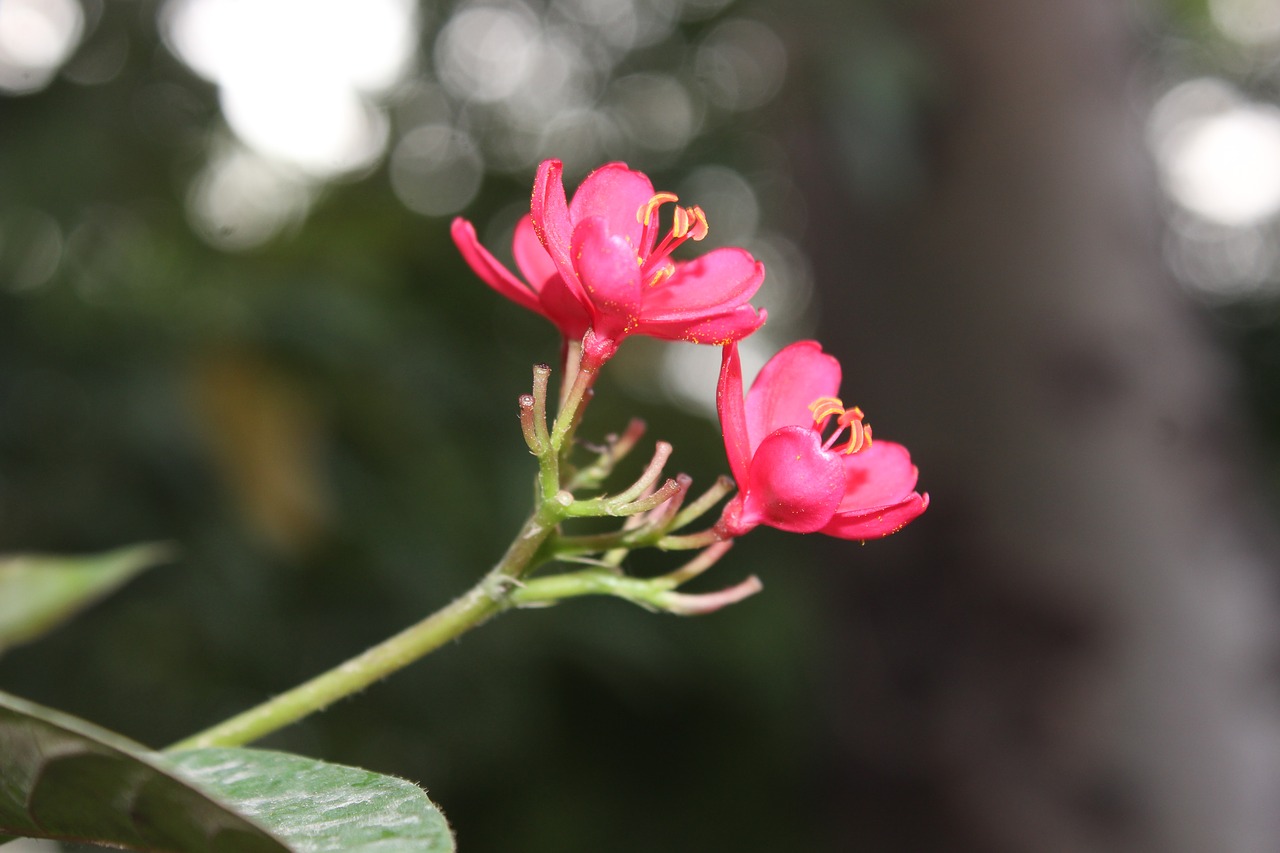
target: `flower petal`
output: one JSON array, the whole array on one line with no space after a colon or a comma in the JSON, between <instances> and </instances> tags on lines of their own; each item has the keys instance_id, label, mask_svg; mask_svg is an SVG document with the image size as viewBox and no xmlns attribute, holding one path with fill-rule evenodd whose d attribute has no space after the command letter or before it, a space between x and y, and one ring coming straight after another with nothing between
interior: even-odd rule
<instances>
[{"instance_id":1,"label":"flower petal","mask_svg":"<svg viewBox=\"0 0 1280 853\"><path fill-rule=\"evenodd\" d=\"M657 286L646 291L644 302L644 317L659 321L673 320L704 315L710 312L721 312L743 305L756 293L764 279L764 266L743 249L722 247L690 261L677 263L673 275Z\"/></svg>"},{"instance_id":2,"label":"flower petal","mask_svg":"<svg viewBox=\"0 0 1280 853\"><path fill-rule=\"evenodd\" d=\"M554 323L566 339L578 341L592 324L590 308L584 304L585 298L567 287L562 278L558 274L547 280L539 295L544 314Z\"/></svg>"},{"instance_id":3,"label":"flower petal","mask_svg":"<svg viewBox=\"0 0 1280 853\"><path fill-rule=\"evenodd\" d=\"M630 170L625 163L615 162L599 167L586 177L575 192L569 206L569 218L575 225L593 216L605 219L611 234L625 238L636 253L640 253L640 242L643 226L637 219L637 212L651 200L655 193L649 178L642 173Z\"/></svg>"},{"instance_id":4,"label":"flower petal","mask_svg":"<svg viewBox=\"0 0 1280 853\"><path fill-rule=\"evenodd\" d=\"M512 243L512 249L516 266L535 291L541 292L549 278L559 277L559 268L538 237L530 215L525 214L516 225Z\"/></svg>"},{"instance_id":5,"label":"flower petal","mask_svg":"<svg viewBox=\"0 0 1280 853\"><path fill-rule=\"evenodd\" d=\"M841 368L837 359L822 352L820 344L812 340L793 343L776 354L766 363L753 382L746 399L746 413L748 432L754 437L765 436L787 425L812 426L813 420L809 405L820 397L838 395L841 378Z\"/></svg>"},{"instance_id":6,"label":"flower petal","mask_svg":"<svg viewBox=\"0 0 1280 853\"><path fill-rule=\"evenodd\" d=\"M567 282L576 282L576 275L570 257L573 224L570 217L562 179L563 164L559 160L549 159L540 164L537 171L531 199L531 218L537 236Z\"/></svg>"},{"instance_id":7,"label":"flower petal","mask_svg":"<svg viewBox=\"0 0 1280 853\"><path fill-rule=\"evenodd\" d=\"M786 531L804 533L819 531L830 522L844 492L844 468L838 454L822 450L820 435L813 429L787 425L764 438L752 457L742 516L744 522L755 520Z\"/></svg>"},{"instance_id":8,"label":"flower petal","mask_svg":"<svg viewBox=\"0 0 1280 853\"><path fill-rule=\"evenodd\" d=\"M762 326L767 318L767 313L762 309L758 312L748 304L724 313L698 317L691 320L663 321L655 322L642 318L634 333L647 335L666 340L679 340L697 344L724 345L744 338Z\"/></svg>"},{"instance_id":9,"label":"flower petal","mask_svg":"<svg viewBox=\"0 0 1280 853\"><path fill-rule=\"evenodd\" d=\"M875 439L871 445L856 453L842 455L845 473L845 491L837 512L854 512L869 507L877 507L898 503L914 491L918 477L918 470L912 463L907 448L893 442Z\"/></svg>"},{"instance_id":10,"label":"flower petal","mask_svg":"<svg viewBox=\"0 0 1280 853\"><path fill-rule=\"evenodd\" d=\"M736 342L732 342L723 348L721 369L717 387L717 408L725 442L727 455L732 474L739 487L739 499L746 488L752 451L746 424L743 393L741 365Z\"/></svg>"},{"instance_id":11,"label":"flower petal","mask_svg":"<svg viewBox=\"0 0 1280 853\"><path fill-rule=\"evenodd\" d=\"M923 513L929 504L929 496L913 493L894 505L867 509L853 513L837 513L828 524L823 527L820 532L843 539L862 540L884 537L896 532Z\"/></svg>"},{"instance_id":12,"label":"flower petal","mask_svg":"<svg viewBox=\"0 0 1280 853\"><path fill-rule=\"evenodd\" d=\"M581 283L598 319L601 313L611 316L621 323L624 333L630 331L640 310L641 298L640 270L634 251L624 238L610 232L608 222L601 217L591 217L577 224L573 233L572 255ZM613 336L610 331L604 331L605 335Z\"/></svg>"},{"instance_id":13,"label":"flower petal","mask_svg":"<svg viewBox=\"0 0 1280 853\"><path fill-rule=\"evenodd\" d=\"M516 277L479 243L474 226L466 219L456 218L451 225L451 236L464 259L479 277L500 294L528 309L547 316L536 295L530 287Z\"/></svg>"},{"instance_id":14,"label":"flower petal","mask_svg":"<svg viewBox=\"0 0 1280 853\"><path fill-rule=\"evenodd\" d=\"M590 308L585 295L567 286L557 266L536 235L531 216L526 214L517 224L513 240L513 253L518 267L537 293L542 313L550 319L567 339L579 340L590 325Z\"/></svg>"}]
</instances>

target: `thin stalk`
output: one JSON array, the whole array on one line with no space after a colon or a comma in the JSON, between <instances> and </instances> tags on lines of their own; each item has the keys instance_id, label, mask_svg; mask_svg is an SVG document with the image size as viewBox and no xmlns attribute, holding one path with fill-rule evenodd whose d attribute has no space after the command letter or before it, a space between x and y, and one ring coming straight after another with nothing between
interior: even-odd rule
<instances>
[{"instance_id":1,"label":"thin stalk","mask_svg":"<svg viewBox=\"0 0 1280 853\"><path fill-rule=\"evenodd\" d=\"M173 750L242 745L259 739L363 689L410 664L511 606L511 591L519 587L519 578L532 568L539 549L559 521L563 500L545 503L542 510L528 520L501 560L472 589L425 619L342 664L270 700L168 747Z\"/></svg>"},{"instance_id":2,"label":"thin stalk","mask_svg":"<svg viewBox=\"0 0 1280 853\"><path fill-rule=\"evenodd\" d=\"M688 524L704 514L722 498L735 489L735 483L732 479L722 475L706 492L684 507L682 511L677 514L669 529L677 530Z\"/></svg>"},{"instance_id":3,"label":"thin stalk","mask_svg":"<svg viewBox=\"0 0 1280 853\"><path fill-rule=\"evenodd\" d=\"M596 369L585 365L580 365L574 380L567 393L563 395L561 406L551 432L551 446L562 455L567 455L568 449L571 445L572 437L580 421L596 375Z\"/></svg>"},{"instance_id":4,"label":"thin stalk","mask_svg":"<svg viewBox=\"0 0 1280 853\"><path fill-rule=\"evenodd\" d=\"M594 488L600 486L612 472L617 463L630 453L644 433L646 426L643 420L637 418L631 420L622 435L609 438L606 447L592 464L574 474L565 487L571 492L579 488Z\"/></svg>"},{"instance_id":5,"label":"thin stalk","mask_svg":"<svg viewBox=\"0 0 1280 853\"><path fill-rule=\"evenodd\" d=\"M538 459L540 497L542 501L550 500L560 488L559 455L552 444L547 425L547 412L546 408L548 385L551 372L550 366L539 364L533 368L533 383L531 399L531 409L527 417L533 431L534 441L529 443L531 450ZM526 417L523 412L524 399L522 396L522 426L527 432L528 428L523 426Z\"/></svg>"}]
</instances>

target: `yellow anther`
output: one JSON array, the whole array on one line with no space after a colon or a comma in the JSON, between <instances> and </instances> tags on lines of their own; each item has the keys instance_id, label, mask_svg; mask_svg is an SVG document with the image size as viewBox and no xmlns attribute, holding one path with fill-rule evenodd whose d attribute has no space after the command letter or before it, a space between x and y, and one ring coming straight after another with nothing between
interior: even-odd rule
<instances>
[{"instance_id":1,"label":"yellow anther","mask_svg":"<svg viewBox=\"0 0 1280 853\"><path fill-rule=\"evenodd\" d=\"M843 450L844 454L851 454L856 452L864 447L867 433L867 429L860 420L855 420L847 425L850 429L850 437Z\"/></svg>"},{"instance_id":2,"label":"yellow anther","mask_svg":"<svg viewBox=\"0 0 1280 853\"><path fill-rule=\"evenodd\" d=\"M674 213L674 219L672 231L673 236L678 239L684 238L689 231L690 221L688 210L686 208L676 207Z\"/></svg>"},{"instance_id":3,"label":"yellow anther","mask_svg":"<svg viewBox=\"0 0 1280 853\"><path fill-rule=\"evenodd\" d=\"M673 193L664 191L657 193L646 203L637 210L637 221L646 226L648 226L655 212L664 204L669 202L673 203L678 201L678 196Z\"/></svg>"},{"instance_id":4,"label":"yellow anther","mask_svg":"<svg viewBox=\"0 0 1280 853\"><path fill-rule=\"evenodd\" d=\"M836 397L819 397L808 406L813 415L814 424L820 425L832 416L843 415L845 411L842 401Z\"/></svg>"},{"instance_id":5,"label":"yellow anther","mask_svg":"<svg viewBox=\"0 0 1280 853\"><path fill-rule=\"evenodd\" d=\"M707 218L704 212L698 205L687 208L688 213L695 219L689 236L696 242L700 241L706 237L709 231L709 226Z\"/></svg>"},{"instance_id":6,"label":"yellow anther","mask_svg":"<svg viewBox=\"0 0 1280 853\"><path fill-rule=\"evenodd\" d=\"M863 412L859 407L855 406L843 412L840 416L839 423L841 427L847 427L853 421L862 421L865 417Z\"/></svg>"}]
</instances>

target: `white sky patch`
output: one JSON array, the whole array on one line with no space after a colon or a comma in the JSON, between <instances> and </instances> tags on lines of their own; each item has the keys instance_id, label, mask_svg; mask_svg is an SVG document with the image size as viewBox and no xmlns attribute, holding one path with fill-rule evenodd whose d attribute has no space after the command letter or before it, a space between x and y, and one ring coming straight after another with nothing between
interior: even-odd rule
<instances>
[{"instance_id":1,"label":"white sky patch","mask_svg":"<svg viewBox=\"0 0 1280 853\"><path fill-rule=\"evenodd\" d=\"M245 143L261 153L323 178L366 167L380 156L386 145L386 119L376 99L407 75L416 45L416 5L410 0L168 0L161 13L162 29L172 50L195 71L218 85L227 122Z\"/></svg>"},{"instance_id":2,"label":"white sky patch","mask_svg":"<svg viewBox=\"0 0 1280 853\"><path fill-rule=\"evenodd\" d=\"M1177 87L1163 97L1152 114L1150 133L1165 188L1182 207L1208 220L1227 226L1249 226L1272 218L1280 209L1280 109L1270 105L1249 102L1224 83L1213 80L1194 80Z\"/></svg>"},{"instance_id":3,"label":"white sky patch","mask_svg":"<svg viewBox=\"0 0 1280 853\"><path fill-rule=\"evenodd\" d=\"M78 0L3 0L0 4L0 92L12 94L30 94L45 88L78 45L83 34L84 22L83 10Z\"/></svg>"},{"instance_id":4,"label":"white sky patch","mask_svg":"<svg viewBox=\"0 0 1280 853\"><path fill-rule=\"evenodd\" d=\"M338 81L329 86L316 85L316 79L301 80L280 75L266 78L257 86L224 87L221 91L221 105L228 124L247 145L268 156L295 165L313 175L322 176L352 171L371 165L381 154L386 144L388 123L384 114L356 91Z\"/></svg>"}]
</instances>

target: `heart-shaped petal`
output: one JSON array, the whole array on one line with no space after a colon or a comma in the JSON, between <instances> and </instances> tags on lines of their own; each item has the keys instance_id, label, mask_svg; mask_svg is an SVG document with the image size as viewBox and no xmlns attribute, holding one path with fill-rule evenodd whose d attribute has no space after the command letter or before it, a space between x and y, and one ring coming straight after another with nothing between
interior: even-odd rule
<instances>
[{"instance_id":1,"label":"heart-shaped petal","mask_svg":"<svg viewBox=\"0 0 1280 853\"><path fill-rule=\"evenodd\" d=\"M752 458L743 510L743 521L758 521L783 530L799 533L816 532L830 522L844 492L844 469L838 454L821 449L821 436L815 430L789 425L773 432L760 443Z\"/></svg>"}]
</instances>

